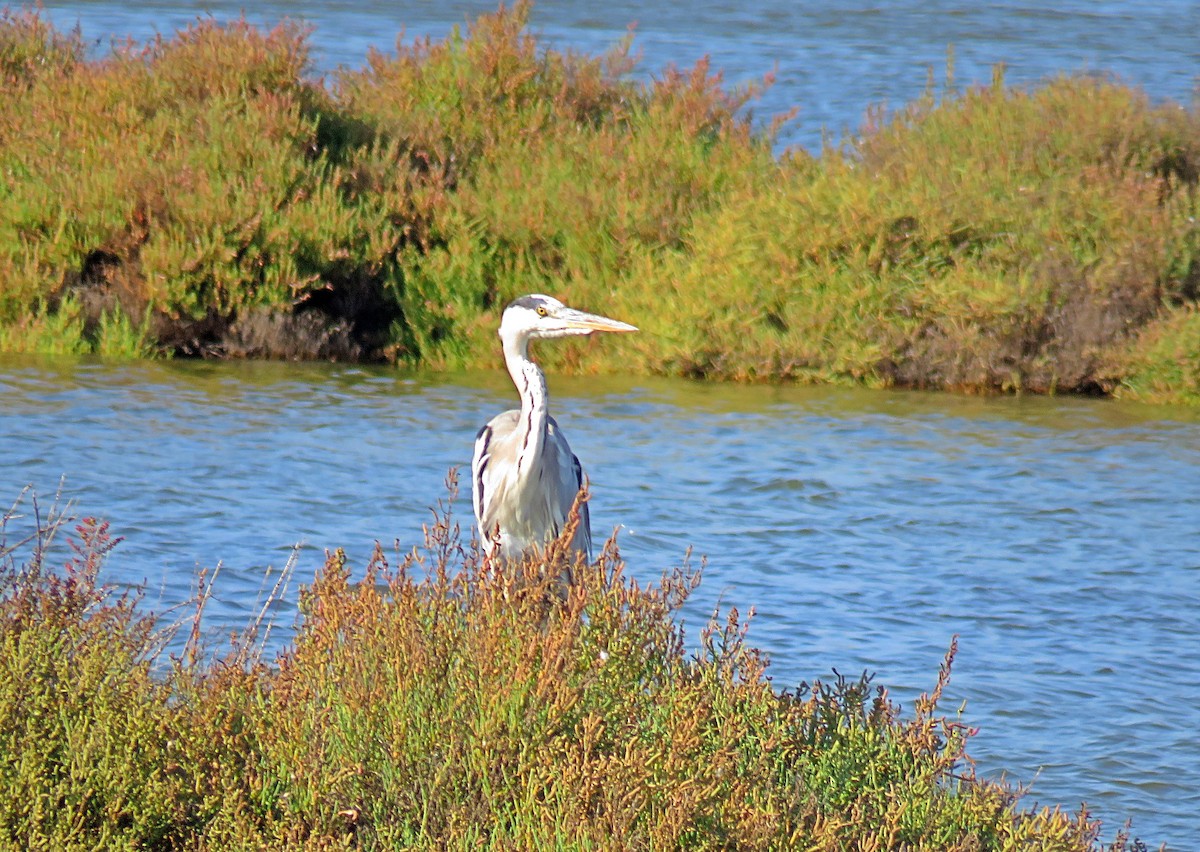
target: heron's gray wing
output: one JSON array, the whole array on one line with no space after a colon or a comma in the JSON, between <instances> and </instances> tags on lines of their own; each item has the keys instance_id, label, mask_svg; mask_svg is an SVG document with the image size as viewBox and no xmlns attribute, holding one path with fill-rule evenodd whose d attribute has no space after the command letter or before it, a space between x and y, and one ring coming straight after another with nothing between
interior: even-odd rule
<instances>
[{"instance_id":1,"label":"heron's gray wing","mask_svg":"<svg viewBox=\"0 0 1200 852\"><path fill-rule=\"evenodd\" d=\"M492 486L498 480L493 465L500 465L505 460L496 456L502 453L504 448L512 446L506 439L515 429L519 419L519 411L509 410L498 415L481 428L476 437L472 465L472 488L473 506L481 537L481 543L486 547L495 527Z\"/></svg>"},{"instance_id":2,"label":"heron's gray wing","mask_svg":"<svg viewBox=\"0 0 1200 852\"><path fill-rule=\"evenodd\" d=\"M583 551L590 563L591 557L591 544L590 515L587 501L580 504L580 525L575 541L577 547ZM584 477L582 467L578 457L572 454L572 469L575 481L576 493L584 487Z\"/></svg>"},{"instance_id":3,"label":"heron's gray wing","mask_svg":"<svg viewBox=\"0 0 1200 852\"><path fill-rule=\"evenodd\" d=\"M572 452L565 437L552 417L548 417L548 440L554 445L555 469L553 479L557 492L555 496L559 515L555 530L556 534L568 517L577 495L583 486L584 478L582 467L577 456ZM591 555L590 519L587 504L583 503L580 508L580 523L573 542L575 548L583 551L589 560Z\"/></svg>"}]
</instances>

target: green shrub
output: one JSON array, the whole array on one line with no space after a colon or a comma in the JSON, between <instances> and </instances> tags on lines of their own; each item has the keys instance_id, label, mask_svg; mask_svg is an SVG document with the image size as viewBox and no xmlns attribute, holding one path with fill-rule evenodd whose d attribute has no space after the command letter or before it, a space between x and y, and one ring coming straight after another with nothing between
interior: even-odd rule
<instances>
[{"instance_id":1,"label":"green shrub","mask_svg":"<svg viewBox=\"0 0 1200 852\"><path fill-rule=\"evenodd\" d=\"M127 846L161 841L172 822L164 796L172 785L163 772L162 756L168 753L172 713L166 688L150 676L150 661L158 650L153 619L136 614L136 599L107 592L97 585L98 566L116 543L106 524L87 518L75 529L74 554L58 571L43 563L49 533L42 533L30 562L17 570L1 541L0 552L6 563L0 571L0 842L8 848L87 848Z\"/></svg>"},{"instance_id":2,"label":"green shrub","mask_svg":"<svg viewBox=\"0 0 1200 852\"><path fill-rule=\"evenodd\" d=\"M66 567L52 571L47 561L65 519L52 511L21 568L6 520L0 543L0 846L26 848L523 848L1096 849L1097 823L1053 809L1025 810L1016 789L975 778L966 750L972 732L936 706L949 676L953 645L933 691L920 699L910 720L867 677L812 684L795 694L775 691L736 611L709 626L693 654L674 615L699 578L684 567L645 589L628 577L613 541L595 565L573 564L565 598L558 591L570 534L543 558L495 572L442 516L423 545L392 567L379 551L356 583L339 551L301 596L301 621L290 647L269 663L262 658L263 637L254 626L222 656L204 652L200 619L211 581L202 577L200 602L184 649L168 659L171 631L137 612L137 599L98 585L98 570L116 542L105 524L89 519L78 526Z\"/></svg>"},{"instance_id":3,"label":"green shrub","mask_svg":"<svg viewBox=\"0 0 1200 852\"><path fill-rule=\"evenodd\" d=\"M747 96L726 94L702 62L689 74L671 72L649 89L626 81L632 65L626 42L599 59L540 50L525 28L529 7L523 2L510 11L480 18L465 35L456 31L443 43L401 46L393 59L373 54L365 71L341 74L336 97L349 113L361 117L390 144L373 149L366 173L378 177L374 190L386 197L397 178L412 183L412 210L395 209L408 225L398 295L412 338L413 354L431 365L459 367L494 362L494 311L522 293L566 289L581 302L609 303L637 259L679 244L694 212L715 205L731 185L758 180L772 168L769 150L735 114ZM378 164L377 155L392 157L392 163Z\"/></svg>"},{"instance_id":4,"label":"green shrub","mask_svg":"<svg viewBox=\"0 0 1200 852\"><path fill-rule=\"evenodd\" d=\"M635 83L628 39L597 58L546 49L526 30L530 7L524 2L481 18L443 40L399 44L395 55L370 54L363 69L338 71L329 84L308 77L307 32L287 24L265 33L243 22L201 22L169 38L86 62L77 35L61 36L31 12L0 17L0 61L7 101L0 128L0 348L15 350L386 360L441 369L494 365L497 314L514 296L542 290L641 325L646 333L604 347L562 346L544 354L557 369L641 371L727 379L825 381L989 391L1108 393L1193 399L1189 391L1134 377L1158 328L1179 325L1200 296L1200 245L1196 186L1200 176L1200 122L1195 111L1150 103L1142 93L1112 80L1067 76L1030 89L1009 87L998 73L991 87L927 95L891 117L881 114L839 148L772 156L770 131L755 133L742 110L757 89L730 90L705 62Z\"/></svg>"},{"instance_id":5,"label":"green shrub","mask_svg":"<svg viewBox=\"0 0 1200 852\"><path fill-rule=\"evenodd\" d=\"M1177 117L1126 88L1093 80L1062 79L1030 93L997 86L913 108L818 161L786 169L780 186L739 199L696 225L692 244L671 263L646 271L669 300L650 330L672 340L673 348L654 352L653 369L737 378L835 377L903 385L1046 391L1111 391L1124 376L1118 357L1136 330L1174 304L1195 299L1195 202L1186 180L1165 172L1167 162L1197 162L1195 135L1187 152L1176 151L1159 127ZM694 320L678 324L681 312Z\"/></svg>"},{"instance_id":6,"label":"green shrub","mask_svg":"<svg viewBox=\"0 0 1200 852\"><path fill-rule=\"evenodd\" d=\"M1194 404L1200 401L1200 312L1193 308L1175 310L1161 320L1146 328L1128 354L1129 375L1120 392L1123 396L1163 402L1178 402Z\"/></svg>"},{"instance_id":7,"label":"green shrub","mask_svg":"<svg viewBox=\"0 0 1200 852\"><path fill-rule=\"evenodd\" d=\"M104 340L89 333L103 322L144 323L157 345L170 351L199 354L228 346L239 337L230 327L262 308L286 311L328 298L330 290L366 276L364 265L381 265L380 257L361 257L362 249L381 249L362 239L363 218L344 204L330 165L317 144L317 110L325 95L301 77L308 63L304 32L286 25L264 34L241 21L226 26L203 21L169 40L116 54L103 62L77 65L70 73L36 81L17 96L0 121L0 168L29 179L13 182L0 217L0 265L14 273L0 295L0 326L15 326L39 304L56 311L60 302L84 307L84 330L73 347L105 351ZM293 323L282 330L293 333L304 326Z\"/></svg>"}]
</instances>

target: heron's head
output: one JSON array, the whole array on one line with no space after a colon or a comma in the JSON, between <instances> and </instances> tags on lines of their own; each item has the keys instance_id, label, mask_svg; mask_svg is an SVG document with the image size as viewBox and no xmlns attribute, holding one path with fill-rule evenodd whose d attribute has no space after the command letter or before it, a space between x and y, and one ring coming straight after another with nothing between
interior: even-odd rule
<instances>
[{"instance_id":1,"label":"heron's head","mask_svg":"<svg viewBox=\"0 0 1200 852\"><path fill-rule=\"evenodd\" d=\"M513 340L546 339L590 334L596 331L619 332L633 332L638 330L635 326L598 315L569 308L558 300L545 295L536 294L521 297L509 304L504 312L499 332L502 339Z\"/></svg>"}]
</instances>

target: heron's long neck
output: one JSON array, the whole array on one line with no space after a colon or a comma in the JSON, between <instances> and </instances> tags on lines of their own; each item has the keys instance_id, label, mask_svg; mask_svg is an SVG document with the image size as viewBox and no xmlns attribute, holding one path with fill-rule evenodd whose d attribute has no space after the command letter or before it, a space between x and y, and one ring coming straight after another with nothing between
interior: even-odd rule
<instances>
[{"instance_id":1,"label":"heron's long neck","mask_svg":"<svg viewBox=\"0 0 1200 852\"><path fill-rule=\"evenodd\" d=\"M521 397L520 419L517 430L519 440L517 474L522 477L530 474L534 467L533 462L542 455L547 436L548 394L544 373L529 357L527 340L504 342L505 363Z\"/></svg>"}]
</instances>

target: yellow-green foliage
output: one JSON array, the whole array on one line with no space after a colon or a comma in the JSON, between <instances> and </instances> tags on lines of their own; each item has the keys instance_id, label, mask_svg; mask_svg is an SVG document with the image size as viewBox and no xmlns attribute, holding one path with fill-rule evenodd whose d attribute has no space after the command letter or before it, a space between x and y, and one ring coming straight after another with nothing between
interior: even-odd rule
<instances>
[{"instance_id":1,"label":"yellow-green foliage","mask_svg":"<svg viewBox=\"0 0 1200 852\"><path fill-rule=\"evenodd\" d=\"M133 329L145 319L159 345L194 353L214 343L203 322L230 321L260 306L287 309L328 286L337 263L358 268L379 259L360 257L374 246L360 234L358 211L345 205L318 142L314 102L324 95L301 77L308 62L303 32L286 25L264 34L241 22L222 27L208 21L140 50L125 50L99 63L62 62L59 72L8 78L0 121L0 167L7 178L0 218L0 325L16 327L12 340L30 340L28 315L82 307L82 324L58 323L63 331L75 331L74 347L111 351L102 317L122 315ZM7 32L24 27L44 35L32 17L7 22ZM62 55L46 37L44 64Z\"/></svg>"},{"instance_id":2,"label":"yellow-green foliage","mask_svg":"<svg viewBox=\"0 0 1200 852\"><path fill-rule=\"evenodd\" d=\"M411 233L402 253L403 287L398 294L414 345L425 362L439 367L493 363L496 310L520 293L567 290L581 302L612 303L616 286L625 287L634 259L680 243L694 211L713 206L729 185L757 181L773 167L766 142L752 139L747 124L733 116L746 96L725 94L703 63L689 74L671 72L649 89L625 81L632 64L625 43L599 59L541 50L524 28L528 7L520 3L512 12L482 17L465 36L456 31L445 42L401 46L394 59L372 54L366 70L339 76L336 99L348 113L371 125L390 145L375 151L389 159L368 169L385 193L389 182L419 178L414 211L396 211L408 220Z\"/></svg>"},{"instance_id":3,"label":"yellow-green foliage","mask_svg":"<svg viewBox=\"0 0 1200 852\"><path fill-rule=\"evenodd\" d=\"M1092 80L1063 78L1031 93L996 86L914 107L818 161L783 163L779 184L732 201L695 225L690 246L671 263L644 271L657 279L638 316L654 337L660 333L677 345L656 351L661 369L746 378L852 376L874 382L976 388L1111 390L1123 375L1118 358L1133 331L1180 299L1195 299L1197 233L1194 192L1174 192L1196 176L1176 174L1173 158L1186 143L1192 167L1200 144L1195 120L1150 105L1128 88ZM653 301L666 292L666 310L655 310ZM682 313L696 318L680 326L673 321Z\"/></svg>"},{"instance_id":4,"label":"yellow-green foliage","mask_svg":"<svg viewBox=\"0 0 1200 852\"><path fill-rule=\"evenodd\" d=\"M136 614L133 598L106 593L96 586L96 570L114 543L105 524L88 519L77 528L76 556L57 572L41 561L44 536L31 563L15 571L4 539L0 540L0 679L0 842L7 848L102 848L133 839L157 840L171 819L159 810L172 787L161 760L168 747L171 717L166 686L150 677L150 660L156 649L153 619Z\"/></svg>"},{"instance_id":5,"label":"yellow-green foliage","mask_svg":"<svg viewBox=\"0 0 1200 852\"><path fill-rule=\"evenodd\" d=\"M308 76L306 33L290 25L264 33L242 22L197 24L168 39L87 62L76 37L57 34L33 13L4 13L0 35L0 345L2 349L387 359L439 368L495 364L494 330L504 303L525 292L544 291L641 325L645 333L602 348L559 346L545 356L572 370L618 369L748 380L852 381L876 385L1109 393L1132 381L1141 397L1195 398L1155 328L1179 328L1200 294L1200 242L1196 187L1200 172L1200 116L1112 81L1065 77L1028 90L1006 86L1000 74L990 87L928 95L891 117L881 115L838 149L773 156L769 132L755 133L740 109L755 92L730 91L706 64L635 83L627 41L599 58L545 49L525 30L530 6L522 1L437 41L413 42L322 82ZM1200 357L1187 334L1177 339L1184 362Z\"/></svg>"},{"instance_id":6,"label":"yellow-green foliage","mask_svg":"<svg viewBox=\"0 0 1200 852\"><path fill-rule=\"evenodd\" d=\"M495 572L459 541L449 519L438 519L425 545L393 567L378 552L357 583L339 552L301 597L302 619L291 647L269 663L260 659L252 633L221 659L200 654L198 618L181 657L163 659L167 635L128 598L97 586L97 571L115 543L105 524L88 519L78 525L67 567L53 571L46 560L63 517L51 513L24 568L0 528L0 848L543 849L1096 849L1097 826L1086 815L1022 808L1018 790L975 778L965 751L971 731L936 710L954 648L933 689L907 720L867 678L819 683L793 694L775 691L736 611L706 630L698 653L690 654L674 613L699 578L680 569L648 589L630 580L612 542L596 565L576 564L565 599L557 591L569 534L545 559Z\"/></svg>"},{"instance_id":7,"label":"yellow-green foliage","mask_svg":"<svg viewBox=\"0 0 1200 852\"><path fill-rule=\"evenodd\" d=\"M1200 403L1200 312L1194 308L1174 311L1145 330L1129 354L1130 372L1121 393L1131 397L1164 402Z\"/></svg>"}]
</instances>

